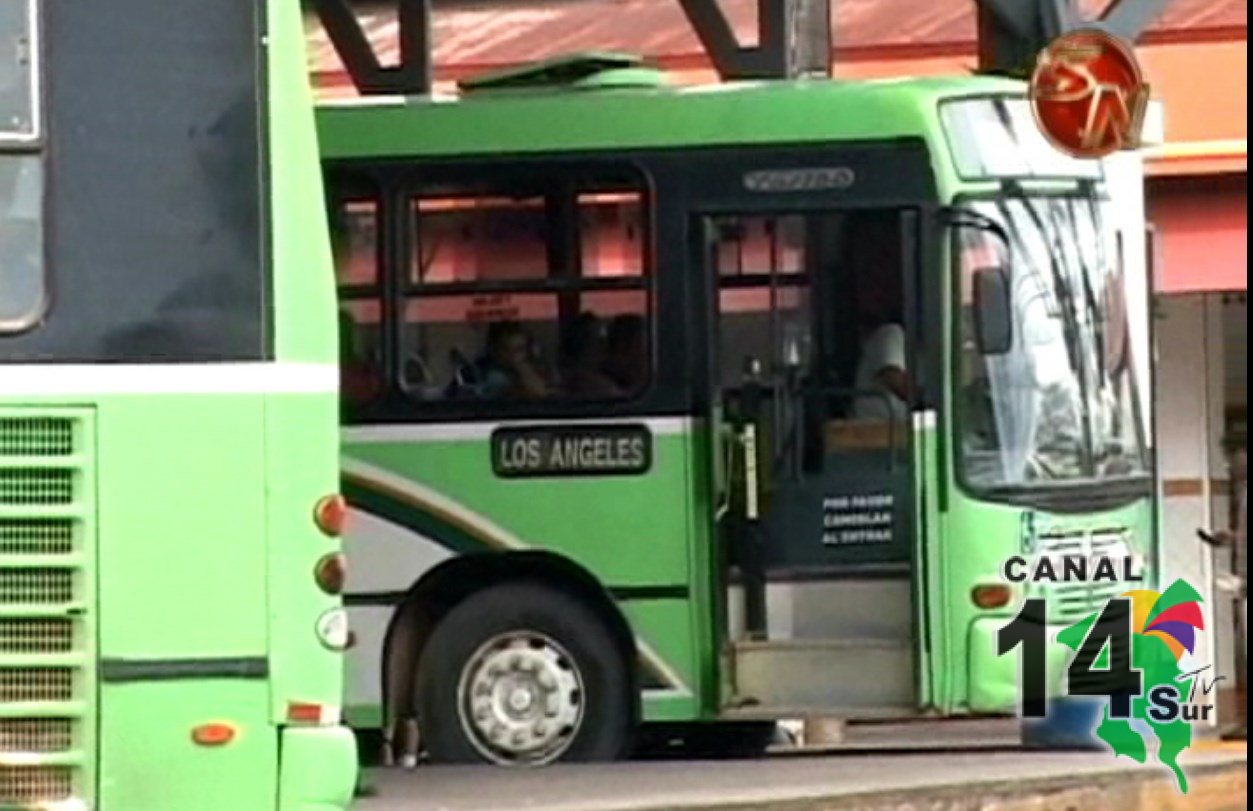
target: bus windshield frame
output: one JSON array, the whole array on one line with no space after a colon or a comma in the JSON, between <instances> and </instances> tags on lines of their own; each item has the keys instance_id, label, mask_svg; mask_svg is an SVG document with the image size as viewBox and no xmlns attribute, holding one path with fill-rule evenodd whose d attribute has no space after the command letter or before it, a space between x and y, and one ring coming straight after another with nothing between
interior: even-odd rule
<instances>
[{"instance_id":1,"label":"bus windshield frame","mask_svg":"<svg viewBox=\"0 0 1253 811\"><path fill-rule=\"evenodd\" d=\"M1072 157L1059 151L1045 138L1036 124L1027 99L1021 96L983 95L947 100L940 105L939 113L954 168L963 181L1046 179L1096 181L1104 180L1104 169L1100 162Z\"/></svg>"},{"instance_id":2,"label":"bus windshield frame","mask_svg":"<svg viewBox=\"0 0 1253 811\"><path fill-rule=\"evenodd\" d=\"M966 196L960 207L999 227L1004 234L959 225L953 229L951 246L955 301L953 391L956 415L954 434L958 480L979 497L1015 502L1034 502L1038 496L1060 489L1072 493L1076 487L1141 491L1151 479L1148 403L1142 402L1137 376L1147 374L1149 347L1133 345L1147 331L1129 329L1130 318L1147 318L1147 313L1126 310L1125 269L1113 229L1107 228L1109 202L1090 190ZM970 281L975 269L997 263L1009 269L1014 334L1011 349L1002 355L981 355L975 346Z\"/></svg>"}]
</instances>

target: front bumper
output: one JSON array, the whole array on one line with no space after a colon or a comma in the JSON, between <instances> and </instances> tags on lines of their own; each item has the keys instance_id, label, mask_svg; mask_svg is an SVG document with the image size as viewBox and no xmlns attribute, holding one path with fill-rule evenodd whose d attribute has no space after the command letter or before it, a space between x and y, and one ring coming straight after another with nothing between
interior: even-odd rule
<instances>
[{"instance_id":1,"label":"front bumper","mask_svg":"<svg viewBox=\"0 0 1253 811\"><path fill-rule=\"evenodd\" d=\"M318 727L288 727L281 731L280 756L279 811L345 811L352 801L358 773L357 751L355 737L351 730L342 726L322 726Z\"/></svg>"},{"instance_id":2,"label":"front bumper","mask_svg":"<svg viewBox=\"0 0 1253 811\"><path fill-rule=\"evenodd\" d=\"M1017 714L1019 705L1021 652L1016 650L997 656L997 632L1012 620L1012 616L999 617L982 617L971 623L967 641L968 661L968 701L971 712L995 714ZM1050 696L1063 696L1065 686L1065 671L1073 655L1069 649L1055 641L1056 634L1066 626L1050 624L1046 631L1046 688Z\"/></svg>"}]
</instances>

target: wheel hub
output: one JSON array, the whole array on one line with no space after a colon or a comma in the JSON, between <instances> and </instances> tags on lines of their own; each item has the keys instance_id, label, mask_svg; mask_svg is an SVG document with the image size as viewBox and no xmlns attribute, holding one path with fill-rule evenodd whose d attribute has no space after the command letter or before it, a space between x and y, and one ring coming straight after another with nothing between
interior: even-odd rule
<instances>
[{"instance_id":1,"label":"wheel hub","mask_svg":"<svg viewBox=\"0 0 1253 811\"><path fill-rule=\"evenodd\" d=\"M474 747L490 761L503 764L543 764L558 759L573 741L583 719L583 682L574 661L560 644L546 635L528 631L512 631L497 635L486 642L470 657L462 671L458 691L458 703L463 727Z\"/></svg>"}]
</instances>

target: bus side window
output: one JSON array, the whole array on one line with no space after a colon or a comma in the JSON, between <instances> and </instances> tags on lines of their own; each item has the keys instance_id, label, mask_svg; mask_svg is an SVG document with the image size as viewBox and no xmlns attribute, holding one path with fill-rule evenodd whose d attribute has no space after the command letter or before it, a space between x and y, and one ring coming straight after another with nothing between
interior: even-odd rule
<instances>
[{"instance_id":1,"label":"bus side window","mask_svg":"<svg viewBox=\"0 0 1253 811\"><path fill-rule=\"evenodd\" d=\"M0 334L22 331L38 322L47 303L43 249L43 224L42 217L43 181L42 134L40 130L36 61L34 5L26 2L0 3Z\"/></svg>"},{"instance_id":2,"label":"bus side window","mask_svg":"<svg viewBox=\"0 0 1253 811\"><path fill-rule=\"evenodd\" d=\"M11 138L27 139L37 135L37 108L33 69L34 59L38 56L34 51L33 29L35 22L31 14L31 5L26 2L8 2L0 4L0 140Z\"/></svg>"},{"instance_id":3,"label":"bus side window","mask_svg":"<svg viewBox=\"0 0 1253 811\"><path fill-rule=\"evenodd\" d=\"M781 368L785 360L785 338L794 336L807 343L811 335L810 312L810 277L806 269L805 217L798 215L721 217L715 224L713 259L719 281L720 347L719 378L725 391L737 389L743 379L746 362L751 359L758 361L767 373Z\"/></svg>"},{"instance_id":4,"label":"bus side window","mask_svg":"<svg viewBox=\"0 0 1253 811\"><path fill-rule=\"evenodd\" d=\"M367 197L355 197L341 201L331 212L331 238L340 305L339 327L341 390L345 409L349 412L361 409L378 398L384 390L381 321L381 286L378 259L379 254L378 207L377 200Z\"/></svg>"},{"instance_id":5,"label":"bus side window","mask_svg":"<svg viewBox=\"0 0 1253 811\"><path fill-rule=\"evenodd\" d=\"M416 196L410 204L412 252L406 276L399 341L406 371L403 389L416 401L453 400L562 402L572 400L620 400L636 395L650 378L647 276L644 272L643 193L614 184L589 183L586 189L555 172L510 187L459 194L445 186L436 194Z\"/></svg>"}]
</instances>

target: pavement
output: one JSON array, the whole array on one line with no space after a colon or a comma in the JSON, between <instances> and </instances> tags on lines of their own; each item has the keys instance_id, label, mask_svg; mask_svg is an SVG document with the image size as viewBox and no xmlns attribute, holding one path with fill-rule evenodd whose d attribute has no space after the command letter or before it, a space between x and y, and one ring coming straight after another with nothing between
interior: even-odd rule
<instances>
[{"instance_id":1,"label":"pavement","mask_svg":"<svg viewBox=\"0 0 1253 811\"><path fill-rule=\"evenodd\" d=\"M641 761L588 765L559 765L529 771L472 766L381 770L368 773L365 784L372 794L357 801L353 811L709 811L723 809L762 811L1241 811L1247 807L1245 744L1200 740L1184 758L1191 791L1181 796L1164 766L1139 764L1101 752L1046 753L1025 751L969 727L963 733L922 734L913 729L904 745L899 731L871 730L871 734L850 734L846 743L820 752L804 751L740 761Z\"/></svg>"}]
</instances>

